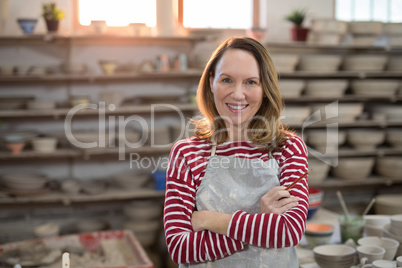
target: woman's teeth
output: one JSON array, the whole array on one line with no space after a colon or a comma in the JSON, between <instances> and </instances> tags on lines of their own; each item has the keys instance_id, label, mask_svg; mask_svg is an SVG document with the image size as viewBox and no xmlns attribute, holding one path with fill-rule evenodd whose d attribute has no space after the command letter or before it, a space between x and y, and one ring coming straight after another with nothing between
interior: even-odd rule
<instances>
[{"instance_id":1,"label":"woman's teeth","mask_svg":"<svg viewBox=\"0 0 402 268\"><path fill-rule=\"evenodd\" d=\"M229 108L230 107L232 109L237 110L241 110L247 107L247 105L243 105L241 106L235 105L227 104Z\"/></svg>"}]
</instances>

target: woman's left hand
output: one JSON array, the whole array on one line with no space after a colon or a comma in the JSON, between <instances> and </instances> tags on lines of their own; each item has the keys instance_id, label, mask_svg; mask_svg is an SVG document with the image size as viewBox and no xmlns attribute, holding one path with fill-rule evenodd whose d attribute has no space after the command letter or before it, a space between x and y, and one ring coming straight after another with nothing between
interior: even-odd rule
<instances>
[{"instance_id":1,"label":"woman's left hand","mask_svg":"<svg viewBox=\"0 0 402 268\"><path fill-rule=\"evenodd\" d=\"M197 231L201 231L205 230L202 226L202 222L205 217L202 216L202 211L194 211L192 215L191 222L193 230L197 232Z\"/></svg>"},{"instance_id":2,"label":"woman's left hand","mask_svg":"<svg viewBox=\"0 0 402 268\"><path fill-rule=\"evenodd\" d=\"M194 231L199 231L208 230L219 234L226 235L227 229L229 225L230 220L232 216L231 214L222 213L218 212L203 210L205 211L194 211L191 219L192 227Z\"/></svg>"}]
</instances>

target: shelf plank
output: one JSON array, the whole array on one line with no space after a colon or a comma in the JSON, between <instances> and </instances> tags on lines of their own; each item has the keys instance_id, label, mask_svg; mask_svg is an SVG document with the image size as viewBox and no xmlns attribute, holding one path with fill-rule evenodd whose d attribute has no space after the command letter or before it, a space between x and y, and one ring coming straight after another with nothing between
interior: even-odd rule
<instances>
[{"instance_id":1,"label":"shelf plank","mask_svg":"<svg viewBox=\"0 0 402 268\"><path fill-rule=\"evenodd\" d=\"M0 205L22 204L41 203L62 203L66 205L73 203L100 202L101 201L126 200L146 198L163 198L165 193L162 191L158 191L145 189L131 190L124 190L110 187L103 193L95 195L91 195L80 193L81 194L72 195L57 191L51 191L51 192L36 196L14 196L0 197Z\"/></svg>"},{"instance_id":2,"label":"shelf plank","mask_svg":"<svg viewBox=\"0 0 402 268\"><path fill-rule=\"evenodd\" d=\"M57 149L56 151L52 152L48 152L44 153L36 152L32 150L24 150L15 156L9 152L0 151L0 160L13 160L34 159L40 159L61 158L78 157L82 155L79 151L72 149Z\"/></svg>"},{"instance_id":3,"label":"shelf plank","mask_svg":"<svg viewBox=\"0 0 402 268\"><path fill-rule=\"evenodd\" d=\"M330 177L326 178L323 182L315 184L309 184L310 186L326 188L339 187L348 187L375 186L385 186L383 185L390 186L396 184L402 184L402 179L396 179L378 176L371 176L363 180L348 180L334 177Z\"/></svg>"},{"instance_id":4,"label":"shelf plank","mask_svg":"<svg viewBox=\"0 0 402 268\"><path fill-rule=\"evenodd\" d=\"M183 112L193 112L198 110L197 105L189 103L168 103L168 105L159 105L155 102L154 106L148 105L126 105L118 107L115 110L111 111L108 108L105 112L106 115L131 114L137 114L155 112L159 113L174 112L178 112L174 109L177 109ZM56 108L58 109L34 110L21 109L19 110L0 110L0 118L20 118L43 117L52 117L57 118L64 117L70 112L72 108ZM71 115L76 116L99 115L99 109L84 108Z\"/></svg>"}]
</instances>

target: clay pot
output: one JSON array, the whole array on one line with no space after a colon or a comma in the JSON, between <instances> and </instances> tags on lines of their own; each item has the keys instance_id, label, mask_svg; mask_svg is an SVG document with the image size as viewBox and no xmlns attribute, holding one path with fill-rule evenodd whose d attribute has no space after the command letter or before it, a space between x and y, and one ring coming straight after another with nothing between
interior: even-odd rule
<instances>
[{"instance_id":1,"label":"clay pot","mask_svg":"<svg viewBox=\"0 0 402 268\"><path fill-rule=\"evenodd\" d=\"M309 30L308 28L298 27L292 27L291 30L292 39L293 41L304 42L307 40L308 32L309 34Z\"/></svg>"},{"instance_id":2,"label":"clay pot","mask_svg":"<svg viewBox=\"0 0 402 268\"><path fill-rule=\"evenodd\" d=\"M52 33L53 31L53 33L58 31L59 25L59 20L45 20L46 24L46 25L48 32Z\"/></svg>"},{"instance_id":3,"label":"clay pot","mask_svg":"<svg viewBox=\"0 0 402 268\"><path fill-rule=\"evenodd\" d=\"M11 154L16 155L17 155L21 152L25 145L25 142L21 141L22 142L17 142L7 143L6 146L11 152Z\"/></svg>"}]
</instances>

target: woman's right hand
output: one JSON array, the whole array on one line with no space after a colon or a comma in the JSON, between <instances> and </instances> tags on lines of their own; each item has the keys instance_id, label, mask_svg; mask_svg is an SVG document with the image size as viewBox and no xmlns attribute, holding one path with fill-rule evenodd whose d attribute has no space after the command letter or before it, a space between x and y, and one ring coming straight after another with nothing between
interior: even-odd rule
<instances>
[{"instance_id":1,"label":"woman's right hand","mask_svg":"<svg viewBox=\"0 0 402 268\"><path fill-rule=\"evenodd\" d=\"M281 214L294 207L298 205L299 197L292 196L286 189L286 187L282 186L278 186L271 189L271 190L261 197L260 202L261 206L260 213L270 213Z\"/></svg>"}]
</instances>

